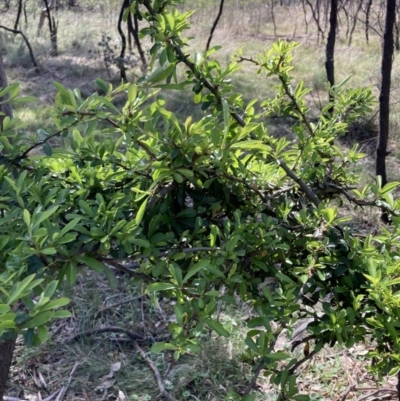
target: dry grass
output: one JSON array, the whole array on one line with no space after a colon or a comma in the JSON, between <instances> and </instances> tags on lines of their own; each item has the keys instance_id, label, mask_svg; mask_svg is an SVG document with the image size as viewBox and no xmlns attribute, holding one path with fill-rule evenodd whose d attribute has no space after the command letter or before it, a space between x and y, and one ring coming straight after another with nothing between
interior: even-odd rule
<instances>
[{"instance_id":1,"label":"dry grass","mask_svg":"<svg viewBox=\"0 0 400 401\"><path fill-rule=\"evenodd\" d=\"M64 400L123 400L121 393L129 400L155 400L159 393L155 379L149 367L133 348L132 343L119 333L110 333L87 336L71 341L76 334L84 331L113 326L121 327L146 336L157 336L167 333L167 323L174 320L171 302L161 301L159 307L154 306L147 297L141 297L137 289L128 278L120 277L118 290L111 292L104 277L91 272L79 278L78 286L66 291L73 301L71 308L73 318L56 322L52 328L51 340L39 349L18 346L7 395L33 401L39 401L69 385ZM230 391L242 392L253 376L251 370L241 362L241 354L244 350L243 340L246 332L246 322L251 310L247 304L239 304L234 308L224 311L221 316L221 321L233 334L229 340L205 336L202 341L204 349L199 355L186 355L176 362L168 352L161 354L148 354L160 372L168 391L178 400L192 399L206 401L225 400ZM312 400L333 400L351 384L359 388L375 388L376 384L366 370L367 363L364 359L365 347L356 346L349 350L339 348L325 349L299 369L299 390L310 395ZM269 383L269 379L261 375L257 382L257 401L275 400L277 396L277 388ZM275 346L290 353L290 342L284 334ZM349 394L348 399L356 399L361 395L359 390ZM295 349L295 356L301 357L302 349ZM141 345L145 351L149 351L149 346Z\"/></svg>"}]
</instances>

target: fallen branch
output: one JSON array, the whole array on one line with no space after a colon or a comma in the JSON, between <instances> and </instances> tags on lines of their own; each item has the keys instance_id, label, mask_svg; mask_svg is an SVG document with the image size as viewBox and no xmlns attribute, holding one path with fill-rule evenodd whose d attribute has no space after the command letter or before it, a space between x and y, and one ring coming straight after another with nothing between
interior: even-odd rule
<instances>
[{"instance_id":1,"label":"fallen branch","mask_svg":"<svg viewBox=\"0 0 400 401\"><path fill-rule=\"evenodd\" d=\"M160 373L157 368L152 361L140 347L136 340L133 343L135 350L139 352L141 356L149 366L151 370L152 370L157 382L158 387L160 391L161 395L169 401L175 401L175 398L166 390L162 379Z\"/></svg>"}]
</instances>

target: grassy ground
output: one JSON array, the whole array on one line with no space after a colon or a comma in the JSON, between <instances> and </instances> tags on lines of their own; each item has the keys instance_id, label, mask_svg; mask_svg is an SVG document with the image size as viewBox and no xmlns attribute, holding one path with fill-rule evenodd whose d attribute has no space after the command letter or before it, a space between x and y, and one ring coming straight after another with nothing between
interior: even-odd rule
<instances>
[{"instance_id":1,"label":"grassy ground","mask_svg":"<svg viewBox=\"0 0 400 401\"><path fill-rule=\"evenodd\" d=\"M159 392L150 368L123 335L113 333L85 336L73 342L69 339L82 331L111 326L118 326L146 335L165 334L167 324L172 318L171 305L163 301L157 308L126 278L121 278L118 290L112 293L101 277L90 274L81 278L79 286L71 293L73 318L57 323L50 341L40 349L18 347L8 395L37 401L67 385L66 400L155 400ZM39 17L38 10L30 9L28 24L23 20L21 26L31 42L41 73L35 73L24 45L20 38L0 30L0 44L4 52L9 82L20 81L23 93L36 96L40 100L34 108L26 106L17 108L15 113L29 124L32 131L41 127L52 129L50 122L51 106L55 92L52 82L57 81L71 88L79 88L85 97L95 90L94 79L98 77L118 83L118 72L114 65L106 68L104 57L105 44L109 45L108 56L119 55L119 37L116 28L119 0L94 2L86 10L58 11L55 15L59 24L59 57L49 57L50 40L46 24L39 38L36 33ZM317 32L308 14L309 27L307 34L301 6L283 7L276 5L274 12L275 32L271 11L262 0L232 0L227 6L211 43L224 46L218 54L221 63L228 63L232 54L242 47L246 56L252 56L266 48L278 37L302 42L295 54L295 81L302 80L313 88L308 101L316 114L327 98L324 66L324 48L318 41ZM240 357L249 309L246 304L222 313L221 319L235 334L229 342L219 338L204 339L204 351L198 356L185 356L175 364L169 354L149 354L164 379L167 390L178 400L223 400L230 390L242 391L252 378L252 372L241 363ZM311 395L313 400L336 400L352 384L359 389L348 395L347 399L358 399L376 385L365 369L364 349L355 347L349 350L336 348L323 350L318 356L302 367L299 381L301 390ZM352 46L348 47L343 24L339 31L336 53L336 77L338 82L351 73L350 86L369 86L377 94L379 89L380 51L380 37L371 32L370 45L366 46L362 29L356 29ZM212 21L209 17L216 15L217 5L207 0L192 0L188 6L199 9L193 17L193 26L187 36L194 36L189 51L203 51ZM243 64L242 69L235 77L235 84L246 100L257 97L261 100L274 95L274 83L255 73L254 66ZM389 180L400 179L398 153L400 67L395 61L393 76L391 131L389 166ZM376 125L372 114L366 128L368 134L352 136L371 155L359 166L363 182L370 181L374 174L373 150L375 145ZM191 114L198 117L202 114L191 102L191 93L167 94L170 109L182 116ZM276 400L276 390L262 375L257 382L257 400ZM359 213L355 218L356 229L370 233L378 223L378 216L365 216ZM278 135L290 135L290 126L284 119L268 122L271 131ZM2 14L2 24L11 27L15 19L15 13ZM291 346L286 338L282 338L279 346L285 349ZM129 70L129 78L133 79L140 69L134 67ZM137 57L136 51L131 57L133 65ZM142 344L143 350L148 351L148 345Z\"/></svg>"},{"instance_id":2,"label":"grassy ground","mask_svg":"<svg viewBox=\"0 0 400 401\"><path fill-rule=\"evenodd\" d=\"M155 400L159 392L154 376L148 365L135 350L125 336L117 333L87 335L71 341L79 333L101 328L118 326L146 336L165 335L167 323L173 319L172 304L161 301L159 307L154 306L146 296L141 297L137 290L127 278L121 277L118 290L111 292L105 279L93 273L79 279L79 283L69 295L73 300L71 307L73 317L56 323L52 330L51 340L39 349L17 346L15 367L13 368L8 395L30 400L44 398L67 386L65 400ZM214 337L203 339L204 350L197 356L187 355L175 363L171 354L148 354L162 376L167 390L178 400L224 400L231 389L237 392L243 391L252 378L252 372L242 364L240 355L243 350L243 341L246 329L246 321L250 316L250 307L244 303L221 313L221 322L234 334L229 340ZM356 347L349 350L336 347L324 349L317 357L301 367L299 379L300 390L310 395L312 400L334 400L350 386L369 389L377 386L367 371L364 359L365 349ZM275 400L277 396L276 388L269 383L268 379L261 376L257 381L257 401ZM290 351L290 341L283 335L277 344L277 348ZM357 398L366 391L359 390L347 396L349 400ZM150 346L143 344L142 349L147 352ZM295 353L299 357L302 352L299 348Z\"/></svg>"}]
</instances>

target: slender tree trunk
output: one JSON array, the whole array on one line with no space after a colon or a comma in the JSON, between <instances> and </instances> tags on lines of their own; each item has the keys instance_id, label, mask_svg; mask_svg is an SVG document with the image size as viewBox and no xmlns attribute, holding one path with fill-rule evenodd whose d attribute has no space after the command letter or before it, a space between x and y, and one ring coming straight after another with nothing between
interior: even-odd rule
<instances>
[{"instance_id":1,"label":"slender tree trunk","mask_svg":"<svg viewBox=\"0 0 400 401\"><path fill-rule=\"evenodd\" d=\"M51 9L54 9L55 5L54 5L52 0L50 2L50 4L47 0L43 0L45 4L46 14L46 15L48 19L49 28L51 43L51 48L50 55L53 56L58 56L57 39L57 25L55 20L52 16L50 12Z\"/></svg>"},{"instance_id":2,"label":"slender tree trunk","mask_svg":"<svg viewBox=\"0 0 400 401\"><path fill-rule=\"evenodd\" d=\"M348 46L351 46L351 43L353 38L353 34L355 30L357 24L358 18L358 16L363 4L363 0L357 0L359 1L356 12L355 13L353 17L353 23L350 32Z\"/></svg>"},{"instance_id":3,"label":"slender tree trunk","mask_svg":"<svg viewBox=\"0 0 400 401\"><path fill-rule=\"evenodd\" d=\"M366 11L365 28L365 32L366 42L368 45L369 41L369 32L370 16L370 12L372 4L372 0L368 0Z\"/></svg>"},{"instance_id":4,"label":"slender tree trunk","mask_svg":"<svg viewBox=\"0 0 400 401\"><path fill-rule=\"evenodd\" d=\"M395 20L396 0L387 0L386 7L386 15L385 28L382 49L381 78L382 80L379 99L379 132L376 159L376 174L382 177L382 186L387 185L386 164L387 148L389 132L390 100L391 76L394 48L394 37L393 33ZM382 215L382 219L387 222L388 218L387 214Z\"/></svg>"},{"instance_id":5,"label":"slender tree trunk","mask_svg":"<svg viewBox=\"0 0 400 401\"><path fill-rule=\"evenodd\" d=\"M147 71L147 61L146 56L141 44L140 39L138 35L139 29L139 22L136 14L129 13L131 14L128 17L128 25L129 37L132 35L134 39L135 45L137 46L139 54L141 59L142 65L142 69L143 75L146 75ZM132 17L133 19L133 24L132 21Z\"/></svg>"},{"instance_id":6,"label":"slender tree trunk","mask_svg":"<svg viewBox=\"0 0 400 401\"><path fill-rule=\"evenodd\" d=\"M215 30L222 15L223 11L224 4L225 0L220 0L219 10L216 18L212 26L207 42L206 47L206 51L208 51L210 47L211 41ZM272 0L273 3L274 0Z\"/></svg>"},{"instance_id":7,"label":"slender tree trunk","mask_svg":"<svg viewBox=\"0 0 400 401\"><path fill-rule=\"evenodd\" d=\"M336 37L337 21L338 0L331 0L330 3L331 8L330 11L330 25L328 37L326 47L326 56L325 67L327 75L327 79L331 88L335 84L334 65L334 54ZM329 101L333 101L333 97L331 93L329 95Z\"/></svg>"},{"instance_id":8,"label":"slender tree trunk","mask_svg":"<svg viewBox=\"0 0 400 401\"><path fill-rule=\"evenodd\" d=\"M14 26L14 30L17 30L18 28L19 23L22 10L22 0L19 0L18 7L17 15L16 20Z\"/></svg>"},{"instance_id":9,"label":"slender tree trunk","mask_svg":"<svg viewBox=\"0 0 400 401\"><path fill-rule=\"evenodd\" d=\"M0 111L5 114L4 115L0 115L0 125L2 128L2 123L4 119L5 116L9 116L11 119L12 115L12 110L11 105L10 103L6 103L4 104L0 104ZM5 72L5 70L2 57L1 48L0 51L0 87L3 88L7 86L7 80ZM7 94L4 98L0 98L0 101L4 101L8 98Z\"/></svg>"},{"instance_id":10,"label":"slender tree trunk","mask_svg":"<svg viewBox=\"0 0 400 401\"><path fill-rule=\"evenodd\" d=\"M2 400L5 393L5 389L8 378L9 372L13 358L13 354L15 345L15 338L4 338L0 340L0 400ZM5 114L0 116L0 133L1 135L3 119L7 116L12 118L12 109L10 103L0 104L0 111ZM2 56L1 49L0 52L0 87L3 88L7 86L7 82ZM4 98L0 98L0 101L4 101L8 96L7 94Z\"/></svg>"},{"instance_id":11,"label":"slender tree trunk","mask_svg":"<svg viewBox=\"0 0 400 401\"><path fill-rule=\"evenodd\" d=\"M125 9L129 7L129 0L124 0L120 11L117 28L121 38L121 49L118 66L120 70L120 76L122 80L127 81L125 63L126 38L124 33L122 29L122 20Z\"/></svg>"}]
</instances>

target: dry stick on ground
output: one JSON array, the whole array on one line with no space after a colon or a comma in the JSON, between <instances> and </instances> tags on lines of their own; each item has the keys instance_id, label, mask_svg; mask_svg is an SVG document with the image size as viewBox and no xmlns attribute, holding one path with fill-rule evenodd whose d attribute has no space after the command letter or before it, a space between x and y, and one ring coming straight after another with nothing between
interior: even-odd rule
<instances>
[{"instance_id":1,"label":"dry stick on ground","mask_svg":"<svg viewBox=\"0 0 400 401\"><path fill-rule=\"evenodd\" d=\"M175 398L166 390L162 379L160 373L157 368L152 361L140 347L136 341L134 341L133 344L135 349L139 352L141 356L146 362L149 366L151 370L152 370L157 382L158 387L160 391L161 395L169 401L175 401Z\"/></svg>"},{"instance_id":2,"label":"dry stick on ground","mask_svg":"<svg viewBox=\"0 0 400 401\"><path fill-rule=\"evenodd\" d=\"M84 331L76 334L68 339L67 342L72 342L84 337L90 336L102 333L123 333L127 335L131 340L137 340L144 341L145 337L130 330L115 326L110 326L108 327L100 328Z\"/></svg>"},{"instance_id":3,"label":"dry stick on ground","mask_svg":"<svg viewBox=\"0 0 400 401\"><path fill-rule=\"evenodd\" d=\"M143 342L154 343L157 341L164 341L171 337L169 335L151 336L144 336L127 329L116 326L111 326L89 330L78 333L66 340L68 342L72 342L76 341L81 338L103 333L121 333L125 334L130 339L127 341L138 341ZM120 340L126 342L125 338Z\"/></svg>"},{"instance_id":4,"label":"dry stick on ground","mask_svg":"<svg viewBox=\"0 0 400 401\"><path fill-rule=\"evenodd\" d=\"M0 25L0 28L6 30L15 34L21 34L28 48L29 53L32 63L35 67L36 72L39 72L39 69L35 59L31 45L27 38L22 31L21 31L14 29L8 28L2 25Z\"/></svg>"},{"instance_id":5,"label":"dry stick on ground","mask_svg":"<svg viewBox=\"0 0 400 401\"><path fill-rule=\"evenodd\" d=\"M71 371L66 385L62 387L56 399L56 401L61 401L63 398L71 382L73 375L79 364L80 363L76 362L73 367Z\"/></svg>"},{"instance_id":6,"label":"dry stick on ground","mask_svg":"<svg viewBox=\"0 0 400 401\"><path fill-rule=\"evenodd\" d=\"M374 398L381 393L392 393L397 394L397 390L392 388L385 387L381 387L383 388L378 389L373 392L367 394L357 399L356 401L362 401L371 397L375 397Z\"/></svg>"},{"instance_id":7,"label":"dry stick on ground","mask_svg":"<svg viewBox=\"0 0 400 401\"><path fill-rule=\"evenodd\" d=\"M225 0L220 0L219 12L214 22L210 32L206 47L206 51L208 51L210 47L211 41L215 30L222 15L223 9L224 4Z\"/></svg>"},{"instance_id":8,"label":"dry stick on ground","mask_svg":"<svg viewBox=\"0 0 400 401\"><path fill-rule=\"evenodd\" d=\"M129 298L113 304L103 308L96 312L95 317L96 318L101 314L108 310L113 309L124 304L132 302L140 299L144 297L142 296L137 296L133 297L129 297Z\"/></svg>"},{"instance_id":9,"label":"dry stick on ground","mask_svg":"<svg viewBox=\"0 0 400 401\"><path fill-rule=\"evenodd\" d=\"M341 401L345 401L347 397L350 393L351 392L355 390L356 386L354 385L350 385L346 390L341 397Z\"/></svg>"}]
</instances>

